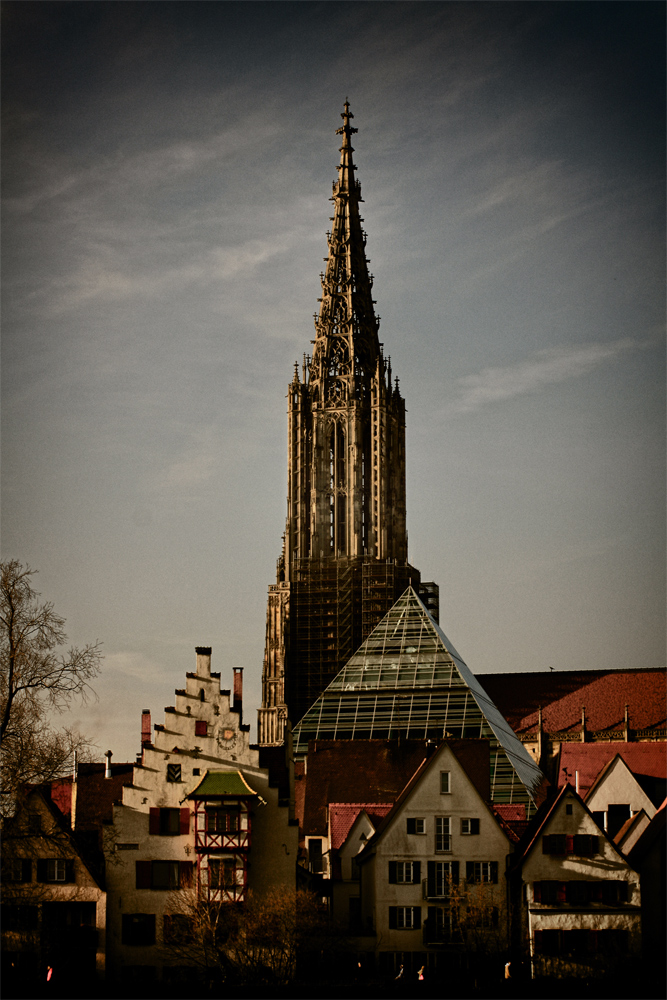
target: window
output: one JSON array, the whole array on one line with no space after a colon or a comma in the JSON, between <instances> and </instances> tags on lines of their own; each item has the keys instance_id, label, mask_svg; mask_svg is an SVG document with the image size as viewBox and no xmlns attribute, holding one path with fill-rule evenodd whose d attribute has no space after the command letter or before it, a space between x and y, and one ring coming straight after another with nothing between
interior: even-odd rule
<instances>
[{"instance_id":1,"label":"window","mask_svg":"<svg viewBox=\"0 0 667 1000\"><path fill-rule=\"evenodd\" d=\"M595 835L584 834L572 836L563 834L543 835L543 854L564 855L576 854L582 856L589 856L599 853L599 838Z\"/></svg>"},{"instance_id":2,"label":"window","mask_svg":"<svg viewBox=\"0 0 667 1000\"><path fill-rule=\"evenodd\" d=\"M436 853L442 853L451 852L451 823L449 817L436 817L435 822L435 849Z\"/></svg>"},{"instance_id":3,"label":"window","mask_svg":"<svg viewBox=\"0 0 667 1000\"><path fill-rule=\"evenodd\" d=\"M580 880L574 881L575 880L566 882L566 901L573 905L577 905L588 904L590 897L590 887L587 881Z\"/></svg>"},{"instance_id":4,"label":"window","mask_svg":"<svg viewBox=\"0 0 667 1000\"><path fill-rule=\"evenodd\" d=\"M198 720L195 723L195 736L208 736L208 724L206 721Z\"/></svg>"},{"instance_id":5,"label":"window","mask_svg":"<svg viewBox=\"0 0 667 1000\"><path fill-rule=\"evenodd\" d=\"M168 890L179 888L179 867L177 861L155 861L151 863L151 889Z\"/></svg>"},{"instance_id":6,"label":"window","mask_svg":"<svg viewBox=\"0 0 667 1000\"><path fill-rule=\"evenodd\" d=\"M239 812L238 808L225 808L215 807L206 809L206 828L208 833L223 833L236 832L240 829Z\"/></svg>"},{"instance_id":7,"label":"window","mask_svg":"<svg viewBox=\"0 0 667 1000\"><path fill-rule=\"evenodd\" d=\"M459 880L459 861L429 861L427 864L427 897L432 898L447 897L450 892L450 886L458 884Z\"/></svg>"},{"instance_id":8,"label":"window","mask_svg":"<svg viewBox=\"0 0 667 1000\"><path fill-rule=\"evenodd\" d=\"M155 942L155 914L133 913L135 914L123 914L122 919L122 943L125 945L133 945L140 946L153 945Z\"/></svg>"},{"instance_id":9,"label":"window","mask_svg":"<svg viewBox=\"0 0 667 1000\"><path fill-rule=\"evenodd\" d=\"M566 883L555 880L544 880L534 883L533 890L533 898L535 902L550 905L566 901Z\"/></svg>"},{"instance_id":10,"label":"window","mask_svg":"<svg viewBox=\"0 0 667 1000\"><path fill-rule=\"evenodd\" d=\"M192 772L193 776L199 776L200 774L200 768L193 768Z\"/></svg>"},{"instance_id":11,"label":"window","mask_svg":"<svg viewBox=\"0 0 667 1000\"><path fill-rule=\"evenodd\" d=\"M480 831L480 822L478 818L472 818L468 819L461 819L461 835L478 835Z\"/></svg>"},{"instance_id":12,"label":"window","mask_svg":"<svg viewBox=\"0 0 667 1000\"><path fill-rule=\"evenodd\" d=\"M167 764L167 781L173 783L181 781L181 764Z\"/></svg>"},{"instance_id":13,"label":"window","mask_svg":"<svg viewBox=\"0 0 667 1000\"><path fill-rule=\"evenodd\" d=\"M209 875L209 887L213 889L230 889L243 885L243 870L242 861L239 865L235 857L227 857L223 858L210 858L208 867Z\"/></svg>"},{"instance_id":14,"label":"window","mask_svg":"<svg viewBox=\"0 0 667 1000\"><path fill-rule=\"evenodd\" d=\"M469 862L466 862L466 880L470 883L492 883L496 884L498 881L498 864L496 861L486 862Z\"/></svg>"},{"instance_id":15,"label":"window","mask_svg":"<svg viewBox=\"0 0 667 1000\"><path fill-rule=\"evenodd\" d=\"M34 813L30 813L27 818L27 832L30 834L40 834L42 829L41 815Z\"/></svg>"},{"instance_id":16,"label":"window","mask_svg":"<svg viewBox=\"0 0 667 1000\"><path fill-rule=\"evenodd\" d=\"M74 882L74 872L73 861L60 858L50 858L37 860L37 878L39 882L47 883L68 882Z\"/></svg>"},{"instance_id":17,"label":"window","mask_svg":"<svg viewBox=\"0 0 667 1000\"><path fill-rule=\"evenodd\" d=\"M188 835L190 827L190 808L159 808L151 807L149 811L149 833L153 835L167 836Z\"/></svg>"},{"instance_id":18,"label":"window","mask_svg":"<svg viewBox=\"0 0 667 1000\"><path fill-rule=\"evenodd\" d=\"M575 835L573 838L573 854L583 856L590 856L598 853L599 844L597 835Z\"/></svg>"},{"instance_id":19,"label":"window","mask_svg":"<svg viewBox=\"0 0 667 1000\"><path fill-rule=\"evenodd\" d=\"M392 929L421 929L421 907L402 907L389 907L389 927Z\"/></svg>"},{"instance_id":20,"label":"window","mask_svg":"<svg viewBox=\"0 0 667 1000\"><path fill-rule=\"evenodd\" d=\"M412 884L421 882L421 865L420 861L403 861L399 862L393 861L389 861L389 884Z\"/></svg>"},{"instance_id":21,"label":"window","mask_svg":"<svg viewBox=\"0 0 667 1000\"><path fill-rule=\"evenodd\" d=\"M3 931L19 931L24 932L37 929L39 925L39 907L35 905L16 905L3 903L0 909L1 919L1 923Z\"/></svg>"},{"instance_id":22,"label":"window","mask_svg":"<svg viewBox=\"0 0 667 1000\"><path fill-rule=\"evenodd\" d=\"M407 834L425 834L425 820L422 818L407 818Z\"/></svg>"},{"instance_id":23,"label":"window","mask_svg":"<svg viewBox=\"0 0 667 1000\"><path fill-rule=\"evenodd\" d=\"M456 917L456 911L446 907L435 907L429 906L427 912L427 918L424 924L424 945L441 944L452 940L456 935L458 928Z\"/></svg>"},{"instance_id":24,"label":"window","mask_svg":"<svg viewBox=\"0 0 667 1000\"><path fill-rule=\"evenodd\" d=\"M440 790L441 794L451 794L451 773L448 771L440 771Z\"/></svg>"},{"instance_id":25,"label":"window","mask_svg":"<svg viewBox=\"0 0 667 1000\"><path fill-rule=\"evenodd\" d=\"M136 889L172 890L178 889L190 884L192 876L193 862L187 861L142 861L135 861Z\"/></svg>"},{"instance_id":26,"label":"window","mask_svg":"<svg viewBox=\"0 0 667 1000\"><path fill-rule=\"evenodd\" d=\"M627 931L618 929L593 930L583 929L576 930L536 930L534 938L534 949L536 954L581 956L602 953L622 954L627 951Z\"/></svg>"},{"instance_id":27,"label":"window","mask_svg":"<svg viewBox=\"0 0 667 1000\"><path fill-rule=\"evenodd\" d=\"M30 859L18 858L5 858L3 861L3 867L2 876L5 881L23 883L32 881L32 863Z\"/></svg>"},{"instance_id":28,"label":"window","mask_svg":"<svg viewBox=\"0 0 667 1000\"><path fill-rule=\"evenodd\" d=\"M573 807L572 803L567 803L566 806L566 815L573 815Z\"/></svg>"}]
</instances>

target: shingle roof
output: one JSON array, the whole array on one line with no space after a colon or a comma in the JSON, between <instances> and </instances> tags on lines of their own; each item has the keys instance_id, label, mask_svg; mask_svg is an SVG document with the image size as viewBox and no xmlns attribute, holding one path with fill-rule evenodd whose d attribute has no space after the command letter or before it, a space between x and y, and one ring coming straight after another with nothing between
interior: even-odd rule
<instances>
[{"instance_id":1,"label":"shingle roof","mask_svg":"<svg viewBox=\"0 0 667 1000\"><path fill-rule=\"evenodd\" d=\"M257 794L248 784L240 771L207 770L198 785L186 798L191 799L200 799L220 797L249 797Z\"/></svg>"},{"instance_id":2,"label":"shingle roof","mask_svg":"<svg viewBox=\"0 0 667 1000\"><path fill-rule=\"evenodd\" d=\"M329 803L329 815L331 831L331 847L338 850L344 843L355 821L364 810L375 827L388 813L392 807L393 803Z\"/></svg>"},{"instance_id":3,"label":"shingle roof","mask_svg":"<svg viewBox=\"0 0 667 1000\"><path fill-rule=\"evenodd\" d=\"M667 779L667 742L653 742L639 743L614 741L609 743L565 743L561 745L557 779L558 786L562 786L568 779L573 784L575 773L579 771L579 791L582 797L586 796L599 774L618 754L644 787L646 783L641 778ZM651 788L645 787L646 792L651 798ZM665 796L663 790L660 800Z\"/></svg>"},{"instance_id":4,"label":"shingle roof","mask_svg":"<svg viewBox=\"0 0 667 1000\"><path fill-rule=\"evenodd\" d=\"M536 730L538 723L538 708L542 706L543 728L549 732L562 732L580 729L581 711L585 706L587 730L596 731L623 728L625 705L629 705L629 726L633 730L664 726L666 717L667 675L663 668L578 671L561 670L499 674L479 674L478 680L518 735Z\"/></svg>"}]
</instances>

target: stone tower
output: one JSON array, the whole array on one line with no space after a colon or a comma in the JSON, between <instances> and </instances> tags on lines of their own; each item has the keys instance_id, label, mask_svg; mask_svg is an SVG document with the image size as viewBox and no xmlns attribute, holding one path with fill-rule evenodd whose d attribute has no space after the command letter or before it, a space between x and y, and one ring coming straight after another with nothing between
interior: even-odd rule
<instances>
[{"instance_id":1,"label":"stone tower","mask_svg":"<svg viewBox=\"0 0 667 1000\"><path fill-rule=\"evenodd\" d=\"M277 582L269 587L262 697L258 726L260 744L281 743L287 718L295 725L410 583L419 589L420 573L408 564L406 518L405 405L378 337L379 321L375 314L360 208L361 192L352 157L353 116L346 101L342 118L339 175L333 187L334 208L325 273L321 274L322 293L312 356L304 355L301 375L297 364L288 391L288 512L282 552L277 565ZM431 608L437 613L437 587L424 584L429 590Z\"/></svg>"}]
</instances>

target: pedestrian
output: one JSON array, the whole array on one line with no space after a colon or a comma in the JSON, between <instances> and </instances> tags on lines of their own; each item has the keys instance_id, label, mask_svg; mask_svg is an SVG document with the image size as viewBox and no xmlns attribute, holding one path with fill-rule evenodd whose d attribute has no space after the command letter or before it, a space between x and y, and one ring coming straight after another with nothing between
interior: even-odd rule
<instances>
[{"instance_id":1,"label":"pedestrian","mask_svg":"<svg viewBox=\"0 0 667 1000\"><path fill-rule=\"evenodd\" d=\"M398 974L395 978L398 980L402 978L404 973L404 967L401 963L400 968Z\"/></svg>"},{"instance_id":2,"label":"pedestrian","mask_svg":"<svg viewBox=\"0 0 667 1000\"><path fill-rule=\"evenodd\" d=\"M418 980L423 982L424 978L424 974L425 966L423 966L419 969L418 974Z\"/></svg>"},{"instance_id":3,"label":"pedestrian","mask_svg":"<svg viewBox=\"0 0 667 1000\"><path fill-rule=\"evenodd\" d=\"M505 964L505 968L504 977L506 980L511 978L510 968L511 964L511 961L509 961Z\"/></svg>"}]
</instances>

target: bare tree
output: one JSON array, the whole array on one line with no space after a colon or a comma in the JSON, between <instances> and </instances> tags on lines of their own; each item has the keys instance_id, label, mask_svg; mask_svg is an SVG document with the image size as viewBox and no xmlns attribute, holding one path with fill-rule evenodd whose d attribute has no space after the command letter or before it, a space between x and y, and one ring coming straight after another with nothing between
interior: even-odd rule
<instances>
[{"instance_id":1,"label":"bare tree","mask_svg":"<svg viewBox=\"0 0 667 1000\"><path fill-rule=\"evenodd\" d=\"M202 978L210 984L234 983L246 986L283 986L295 979L298 965L331 946L331 936L326 917L314 895L304 890L272 890L260 895L250 893L246 903L217 903L209 899L205 890L193 888L172 893L169 905L170 914L165 916L164 939L165 956L171 963L190 966L198 969Z\"/></svg>"},{"instance_id":2,"label":"bare tree","mask_svg":"<svg viewBox=\"0 0 667 1000\"><path fill-rule=\"evenodd\" d=\"M48 724L48 711L64 711L75 698L85 699L92 691L90 681L99 673L101 656L99 642L80 648L72 647L65 653L58 651L66 642L65 620L55 613L52 602L40 603L30 581L35 571L15 560L0 563L0 753L3 812L14 809L17 792L21 785L48 781L62 774L70 764L73 751L77 749L84 753L91 748L89 741L68 729L55 731Z\"/></svg>"}]
</instances>

